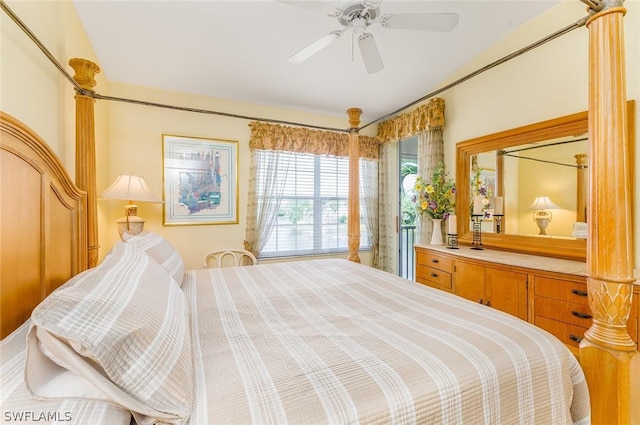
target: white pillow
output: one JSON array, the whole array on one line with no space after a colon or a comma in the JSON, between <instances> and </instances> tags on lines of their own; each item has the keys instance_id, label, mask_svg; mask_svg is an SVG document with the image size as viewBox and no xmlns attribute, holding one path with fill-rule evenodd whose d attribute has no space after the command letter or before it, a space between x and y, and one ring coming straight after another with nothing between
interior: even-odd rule
<instances>
[{"instance_id":1,"label":"white pillow","mask_svg":"<svg viewBox=\"0 0 640 425\"><path fill-rule=\"evenodd\" d=\"M99 266L76 276L45 299L32 313L27 345L25 380L27 388L35 397L50 398L77 398L107 401L131 410L138 423L144 424L158 421L175 424L185 424L190 414L193 396L191 345L186 304L182 291L169 275L143 252L132 245L119 241Z\"/></svg>"},{"instance_id":2,"label":"white pillow","mask_svg":"<svg viewBox=\"0 0 640 425\"><path fill-rule=\"evenodd\" d=\"M148 231L144 231L137 235L133 235L124 233L123 238L126 242L135 246L144 251L164 269L180 285L182 285L185 270L184 261L176 249L165 239L159 235Z\"/></svg>"}]
</instances>

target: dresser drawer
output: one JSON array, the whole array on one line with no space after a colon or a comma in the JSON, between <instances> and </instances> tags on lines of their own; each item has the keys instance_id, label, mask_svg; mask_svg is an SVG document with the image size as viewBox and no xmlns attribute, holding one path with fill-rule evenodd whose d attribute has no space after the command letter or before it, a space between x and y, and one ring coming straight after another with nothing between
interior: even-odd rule
<instances>
[{"instance_id":1,"label":"dresser drawer","mask_svg":"<svg viewBox=\"0 0 640 425\"><path fill-rule=\"evenodd\" d=\"M416 267L416 281L431 286L446 290L451 291L452 285L451 273L446 272L439 269L418 264Z\"/></svg>"},{"instance_id":2,"label":"dresser drawer","mask_svg":"<svg viewBox=\"0 0 640 425\"><path fill-rule=\"evenodd\" d=\"M535 296L539 296L568 302L588 306L587 287L586 283L577 282L559 279L547 278L549 277L535 276Z\"/></svg>"},{"instance_id":3,"label":"dresser drawer","mask_svg":"<svg viewBox=\"0 0 640 425\"><path fill-rule=\"evenodd\" d=\"M545 319L580 327L587 328L591 326L591 312L589 308L581 304L576 304L540 297L535 297L534 302L534 324L538 325L539 322ZM627 327L629 334L634 342L638 343L638 321L636 300L634 300L631 314L627 323ZM564 341L564 339L557 335L549 329L539 325L557 336Z\"/></svg>"},{"instance_id":4,"label":"dresser drawer","mask_svg":"<svg viewBox=\"0 0 640 425\"><path fill-rule=\"evenodd\" d=\"M581 340L584 336L585 331L588 329L587 327L579 326L539 316L535 316L534 320L534 324L552 334L566 345L577 349Z\"/></svg>"},{"instance_id":5,"label":"dresser drawer","mask_svg":"<svg viewBox=\"0 0 640 425\"><path fill-rule=\"evenodd\" d=\"M534 315L547 318L588 328L591 324L591 319L592 315L590 309L586 305L570 303L564 301L536 296L534 299Z\"/></svg>"},{"instance_id":6,"label":"dresser drawer","mask_svg":"<svg viewBox=\"0 0 640 425\"><path fill-rule=\"evenodd\" d=\"M425 266L431 268L437 269L448 273L452 273L452 267L453 261L448 258L434 253L421 251L417 251L417 255L416 262L417 266Z\"/></svg>"}]
</instances>

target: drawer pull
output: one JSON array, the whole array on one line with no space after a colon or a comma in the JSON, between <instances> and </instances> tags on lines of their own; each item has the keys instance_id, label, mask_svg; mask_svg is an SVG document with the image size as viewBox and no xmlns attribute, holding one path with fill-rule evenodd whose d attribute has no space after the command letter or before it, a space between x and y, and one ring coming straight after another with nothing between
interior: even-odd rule
<instances>
[{"instance_id":1,"label":"drawer pull","mask_svg":"<svg viewBox=\"0 0 640 425\"><path fill-rule=\"evenodd\" d=\"M433 263L439 263L439 260L435 258L432 258L431 261Z\"/></svg>"},{"instance_id":2,"label":"drawer pull","mask_svg":"<svg viewBox=\"0 0 640 425\"><path fill-rule=\"evenodd\" d=\"M432 277L438 277L438 274L436 273L431 272L430 275Z\"/></svg>"},{"instance_id":3,"label":"drawer pull","mask_svg":"<svg viewBox=\"0 0 640 425\"><path fill-rule=\"evenodd\" d=\"M587 319L591 319L593 315L589 314L576 311L571 311L571 314L577 317Z\"/></svg>"},{"instance_id":4,"label":"drawer pull","mask_svg":"<svg viewBox=\"0 0 640 425\"><path fill-rule=\"evenodd\" d=\"M581 342L583 338L575 335L573 334L569 334L569 338L573 341L579 343Z\"/></svg>"},{"instance_id":5,"label":"drawer pull","mask_svg":"<svg viewBox=\"0 0 640 425\"><path fill-rule=\"evenodd\" d=\"M587 295L587 291L580 290L574 289L573 288L571 292L576 295L586 297Z\"/></svg>"}]
</instances>

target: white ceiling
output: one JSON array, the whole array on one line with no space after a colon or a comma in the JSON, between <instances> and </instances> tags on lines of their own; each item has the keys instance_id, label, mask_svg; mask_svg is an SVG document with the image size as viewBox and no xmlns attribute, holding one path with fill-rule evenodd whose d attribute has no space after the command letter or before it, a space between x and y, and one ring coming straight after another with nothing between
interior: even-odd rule
<instances>
[{"instance_id":1,"label":"white ceiling","mask_svg":"<svg viewBox=\"0 0 640 425\"><path fill-rule=\"evenodd\" d=\"M557 4L559 0L512 1L456 0L422 1L384 0L380 7L381 14L446 12L459 14L459 24L449 33L387 29L375 24L367 28L374 36L385 66L378 74L367 74L357 49L352 60L350 32L300 65L290 63L285 59L328 32L342 28L336 19L273 0L251 1L236 0L178 1L156 1L72 0L96 53L102 72L109 81L127 84L345 117L345 110L354 106L363 109L363 123L376 119L420 98L434 90L440 83L473 57L519 25ZM349 2L328 2L339 6Z\"/></svg>"}]
</instances>

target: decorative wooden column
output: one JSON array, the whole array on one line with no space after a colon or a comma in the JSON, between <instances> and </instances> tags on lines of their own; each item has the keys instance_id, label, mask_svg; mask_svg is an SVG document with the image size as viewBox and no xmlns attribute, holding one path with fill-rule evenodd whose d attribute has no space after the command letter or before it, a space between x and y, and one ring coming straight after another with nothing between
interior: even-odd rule
<instances>
[{"instance_id":1,"label":"decorative wooden column","mask_svg":"<svg viewBox=\"0 0 640 425\"><path fill-rule=\"evenodd\" d=\"M505 168L504 163L505 163L504 158L505 159L504 151L500 150L496 154L496 190L495 197L503 197L503 216L505 211L505 207L507 200L504 195ZM505 217L501 217L500 220L496 219L493 224L495 233L498 233L498 223L500 226L500 233L506 233L506 221Z\"/></svg>"},{"instance_id":2,"label":"decorative wooden column","mask_svg":"<svg viewBox=\"0 0 640 425\"><path fill-rule=\"evenodd\" d=\"M360 195L359 190L359 137L358 130L362 110L358 108L349 108L347 112L349 119L349 191L348 220L348 240L349 254L347 260L360 263L359 253L360 239L360 204L359 199Z\"/></svg>"},{"instance_id":3,"label":"decorative wooden column","mask_svg":"<svg viewBox=\"0 0 640 425\"><path fill-rule=\"evenodd\" d=\"M587 154L579 154L575 155L577 170L577 193L576 216L576 221L587 223L587 201L588 175L587 162L588 158Z\"/></svg>"},{"instance_id":4,"label":"decorative wooden column","mask_svg":"<svg viewBox=\"0 0 640 425\"><path fill-rule=\"evenodd\" d=\"M587 278L589 302L593 315L593 322L580 345L580 360L586 375L592 402L596 403L592 413L592 424L630 424L632 416L631 406L632 388L638 388L639 372L637 348L627 332L626 325L631 310L634 254L632 219L631 162L629 141L627 135L627 120L623 18L626 11L622 6L622 0L603 0L586 24L589 30L589 134L591 146L589 158L590 194L588 219L589 233L587 248Z\"/></svg>"},{"instance_id":5,"label":"decorative wooden column","mask_svg":"<svg viewBox=\"0 0 640 425\"><path fill-rule=\"evenodd\" d=\"M91 268L96 266L98 262L98 254L99 246L98 241L97 210L96 169L95 146L95 131L94 108L95 98L76 89L76 185L87 193L87 225L88 263L86 267ZM88 60L77 58L69 59L69 64L75 71L73 78L83 90L94 93L93 89L96 85L95 76L100 70L98 65Z\"/></svg>"}]
</instances>

